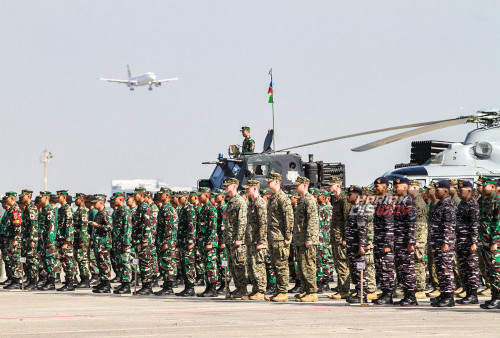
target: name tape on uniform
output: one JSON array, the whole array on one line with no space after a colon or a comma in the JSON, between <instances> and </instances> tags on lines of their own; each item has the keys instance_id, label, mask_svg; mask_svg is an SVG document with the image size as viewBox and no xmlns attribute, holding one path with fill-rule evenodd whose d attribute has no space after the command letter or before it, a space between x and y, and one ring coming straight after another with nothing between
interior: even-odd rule
<instances>
[{"instance_id":1,"label":"name tape on uniform","mask_svg":"<svg viewBox=\"0 0 500 338\"><path fill-rule=\"evenodd\" d=\"M221 261L222 268L223 267L227 267L228 265L228 261L226 260L225 260Z\"/></svg>"},{"instance_id":2,"label":"name tape on uniform","mask_svg":"<svg viewBox=\"0 0 500 338\"><path fill-rule=\"evenodd\" d=\"M20 260L21 263L26 263L26 257L21 257Z\"/></svg>"},{"instance_id":3,"label":"name tape on uniform","mask_svg":"<svg viewBox=\"0 0 500 338\"><path fill-rule=\"evenodd\" d=\"M356 266L358 270L362 270L365 269L365 263L363 262L360 262L356 263Z\"/></svg>"},{"instance_id":4,"label":"name tape on uniform","mask_svg":"<svg viewBox=\"0 0 500 338\"><path fill-rule=\"evenodd\" d=\"M134 265L138 265L139 263L138 259L133 258L135 259L132 260L132 264Z\"/></svg>"}]
</instances>

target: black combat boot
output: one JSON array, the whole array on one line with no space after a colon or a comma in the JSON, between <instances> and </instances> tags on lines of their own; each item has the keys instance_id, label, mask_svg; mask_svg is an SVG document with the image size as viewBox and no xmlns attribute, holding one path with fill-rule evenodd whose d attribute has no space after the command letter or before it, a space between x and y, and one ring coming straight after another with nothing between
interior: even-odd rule
<instances>
[{"instance_id":1,"label":"black combat boot","mask_svg":"<svg viewBox=\"0 0 500 338\"><path fill-rule=\"evenodd\" d=\"M434 307L455 307L454 294L453 292L446 292L445 291L444 296L441 300L441 301L430 304Z\"/></svg>"},{"instance_id":2,"label":"black combat boot","mask_svg":"<svg viewBox=\"0 0 500 338\"><path fill-rule=\"evenodd\" d=\"M37 290L39 287L43 287L47 282L47 277L44 277L40 278L37 284Z\"/></svg>"},{"instance_id":3,"label":"black combat boot","mask_svg":"<svg viewBox=\"0 0 500 338\"><path fill-rule=\"evenodd\" d=\"M57 289L57 291L75 291L74 284L74 283L73 279L68 279L65 283L61 288Z\"/></svg>"},{"instance_id":4,"label":"black combat boot","mask_svg":"<svg viewBox=\"0 0 500 338\"><path fill-rule=\"evenodd\" d=\"M323 291L329 292L330 290L329 282L327 277L323 280L322 287ZM320 288L319 286L318 289Z\"/></svg>"},{"instance_id":5,"label":"black combat boot","mask_svg":"<svg viewBox=\"0 0 500 338\"><path fill-rule=\"evenodd\" d=\"M346 299L346 302L352 304L360 303L360 299L359 295L355 295L357 296L351 296ZM367 303L367 301L366 296L363 300L363 303Z\"/></svg>"},{"instance_id":6,"label":"black combat boot","mask_svg":"<svg viewBox=\"0 0 500 338\"><path fill-rule=\"evenodd\" d=\"M150 282L146 282L142 284L142 288L133 294L138 295L150 295L153 293L152 288L152 283Z\"/></svg>"},{"instance_id":7,"label":"black combat boot","mask_svg":"<svg viewBox=\"0 0 500 338\"><path fill-rule=\"evenodd\" d=\"M45 291L50 291L55 290L55 278L53 277L49 277L44 285L40 287L38 287L38 290Z\"/></svg>"},{"instance_id":8,"label":"black combat boot","mask_svg":"<svg viewBox=\"0 0 500 338\"><path fill-rule=\"evenodd\" d=\"M383 292L383 294L378 298L372 301L373 304L378 305L382 305L393 304L393 292L391 291L387 292Z\"/></svg>"},{"instance_id":9,"label":"black combat boot","mask_svg":"<svg viewBox=\"0 0 500 338\"><path fill-rule=\"evenodd\" d=\"M7 277L7 279L1 282L0 281L0 285L9 285L12 281L10 277Z\"/></svg>"},{"instance_id":10,"label":"black combat boot","mask_svg":"<svg viewBox=\"0 0 500 338\"><path fill-rule=\"evenodd\" d=\"M201 275L201 274L197 276L196 280L194 285L197 286L205 286L204 275Z\"/></svg>"},{"instance_id":11,"label":"black combat boot","mask_svg":"<svg viewBox=\"0 0 500 338\"><path fill-rule=\"evenodd\" d=\"M92 291L94 293L110 293L111 291L111 286L109 280L105 280L100 283L100 287L97 288Z\"/></svg>"},{"instance_id":12,"label":"black combat boot","mask_svg":"<svg viewBox=\"0 0 500 338\"><path fill-rule=\"evenodd\" d=\"M206 283L206 287L204 291L201 293L197 293L196 296L199 297L203 297L203 294L205 294L209 288L210 284L208 283Z\"/></svg>"},{"instance_id":13,"label":"black combat boot","mask_svg":"<svg viewBox=\"0 0 500 338\"><path fill-rule=\"evenodd\" d=\"M174 294L173 287L174 282L170 281L166 281L168 282L164 282L163 286L161 290L154 293L157 296L169 295L173 295Z\"/></svg>"},{"instance_id":14,"label":"black combat boot","mask_svg":"<svg viewBox=\"0 0 500 338\"><path fill-rule=\"evenodd\" d=\"M276 285L273 283L268 283L265 294L268 295L273 295L277 294L277 292Z\"/></svg>"},{"instance_id":15,"label":"black combat boot","mask_svg":"<svg viewBox=\"0 0 500 338\"><path fill-rule=\"evenodd\" d=\"M456 301L458 302L455 303L464 305L467 304L478 304L478 302L477 289L467 289L467 293L466 297Z\"/></svg>"},{"instance_id":16,"label":"black combat boot","mask_svg":"<svg viewBox=\"0 0 500 338\"><path fill-rule=\"evenodd\" d=\"M210 284L207 283L207 287L205 291L201 294L197 294L198 297L218 297L217 291L216 288L216 283Z\"/></svg>"},{"instance_id":17,"label":"black combat boot","mask_svg":"<svg viewBox=\"0 0 500 338\"><path fill-rule=\"evenodd\" d=\"M90 280L89 278L85 276L86 277L81 277L80 283L79 283L74 287L79 288L90 288Z\"/></svg>"},{"instance_id":18,"label":"black combat boot","mask_svg":"<svg viewBox=\"0 0 500 338\"><path fill-rule=\"evenodd\" d=\"M110 279L110 283L119 283L120 281L120 279L118 275L116 275L111 281Z\"/></svg>"},{"instance_id":19,"label":"black combat boot","mask_svg":"<svg viewBox=\"0 0 500 338\"><path fill-rule=\"evenodd\" d=\"M25 285L25 290L35 290L37 287L37 279L38 278L34 277L33 278L32 277L27 285Z\"/></svg>"},{"instance_id":20,"label":"black combat boot","mask_svg":"<svg viewBox=\"0 0 500 338\"><path fill-rule=\"evenodd\" d=\"M4 289L9 290L17 289L21 289L21 286L20 279L16 278L12 278L12 280L10 284L6 286L4 286Z\"/></svg>"},{"instance_id":21,"label":"black combat boot","mask_svg":"<svg viewBox=\"0 0 500 338\"><path fill-rule=\"evenodd\" d=\"M406 291L405 289L405 295L403 299L399 301L399 305L402 306L414 306L418 305L418 303L415 296L415 291Z\"/></svg>"},{"instance_id":22,"label":"black combat boot","mask_svg":"<svg viewBox=\"0 0 500 338\"><path fill-rule=\"evenodd\" d=\"M93 274L91 277L90 281L89 279L89 284L92 285L98 285L100 282L99 276L97 274Z\"/></svg>"},{"instance_id":23,"label":"black combat boot","mask_svg":"<svg viewBox=\"0 0 500 338\"><path fill-rule=\"evenodd\" d=\"M485 303L480 305L481 308L484 309L500 309L500 302L499 291L496 289L492 287L491 290L492 296L491 300L486 301Z\"/></svg>"},{"instance_id":24,"label":"black combat boot","mask_svg":"<svg viewBox=\"0 0 500 338\"><path fill-rule=\"evenodd\" d=\"M61 275L62 274L58 273L56 275L55 283L61 283Z\"/></svg>"},{"instance_id":25,"label":"black combat boot","mask_svg":"<svg viewBox=\"0 0 500 338\"><path fill-rule=\"evenodd\" d=\"M216 290L219 295L221 294L225 294L225 280L222 280L218 289Z\"/></svg>"},{"instance_id":26,"label":"black combat boot","mask_svg":"<svg viewBox=\"0 0 500 338\"><path fill-rule=\"evenodd\" d=\"M438 297L436 297L430 298L431 306L434 303L438 303L442 301L442 300L445 296L445 293L443 292L442 291Z\"/></svg>"},{"instance_id":27,"label":"black combat boot","mask_svg":"<svg viewBox=\"0 0 500 338\"><path fill-rule=\"evenodd\" d=\"M130 286L130 282L122 282L120 287L119 288L114 290L113 293L116 294L130 294L131 292Z\"/></svg>"},{"instance_id":28,"label":"black combat boot","mask_svg":"<svg viewBox=\"0 0 500 338\"><path fill-rule=\"evenodd\" d=\"M290 293L296 294L298 293L302 293L302 285L300 279L296 279L295 286L287 292Z\"/></svg>"},{"instance_id":29,"label":"black combat boot","mask_svg":"<svg viewBox=\"0 0 500 338\"><path fill-rule=\"evenodd\" d=\"M191 297L195 296L194 284L192 284L186 281L185 284L185 289L179 293L175 293L176 296L185 297Z\"/></svg>"}]
</instances>

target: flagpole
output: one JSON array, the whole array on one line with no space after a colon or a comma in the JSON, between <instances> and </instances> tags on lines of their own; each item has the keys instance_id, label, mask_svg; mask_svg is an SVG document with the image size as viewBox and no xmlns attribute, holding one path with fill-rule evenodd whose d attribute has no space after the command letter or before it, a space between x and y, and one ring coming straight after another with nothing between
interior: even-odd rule
<instances>
[{"instance_id":1,"label":"flagpole","mask_svg":"<svg viewBox=\"0 0 500 338\"><path fill-rule=\"evenodd\" d=\"M273 99L272 107L272 111L273 127L273 153L275 150L275 126L274 109L274 101ZM273 98L274 100L274 96L273 94Z\"/></svg>"},{"instance_id":2,"label":"flagpole","mask_svg":"<svg viewBox=\"0 0 500 338\"><path fill-rule=\"evenodd\" d=\"M274 88L272 76L272 67L269 72L269 74L271 78L271 82L270 86L271 94L272 114L272 120L273 136L272 140L273 148L273 152L275 152L275 126L274 107Z\"/></svg>"}]
</instances>

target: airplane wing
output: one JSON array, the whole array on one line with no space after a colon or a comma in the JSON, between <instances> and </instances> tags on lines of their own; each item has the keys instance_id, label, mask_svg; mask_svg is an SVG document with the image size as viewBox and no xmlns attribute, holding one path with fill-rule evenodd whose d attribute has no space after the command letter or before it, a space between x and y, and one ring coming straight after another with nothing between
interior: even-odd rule
<instances>
[{"instance_id":1,"label":"airplane wing","mask_svg":"<svg viewBox=\"0 0 500 338\"><path fill-rule=\"evenodd\" d=\"M154 83L160 83L174 81L180 79L178 78L166 78L168 79L155 80Z\"/></svg>"},{"instance_id":2,"label":"airplane wing","mask_svg":"<svg viewBox=\"0 0 500 338\"><path fill-rule=\"evenodd\" d=\"M100 78L99 79L99 80L103 80L104 81L120 83L130 84L134 83L133 84L137 83L137 81L135 81L124 80L116 79Z\"/></svg>"}]
</instances>

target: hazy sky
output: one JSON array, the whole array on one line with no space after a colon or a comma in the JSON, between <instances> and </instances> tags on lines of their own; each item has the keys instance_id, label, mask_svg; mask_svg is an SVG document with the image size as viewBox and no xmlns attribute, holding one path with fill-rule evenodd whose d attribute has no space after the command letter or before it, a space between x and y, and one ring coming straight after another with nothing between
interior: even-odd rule
<instances>
[{"instance_id":1,"label":"hazy sky","mask_svg":"<svg viewBox=\"0 0 500 338\"><path fill-rule=\"evenodd\" d=\"M125 1L37 1L0 1L0 90L2 139L0 172L2 192L30 187L37 190L43 187L43 165L38 161L45 147L55 154L49 169L49 190L69 189L73 192L109 192L111 179L158 178L177 186L194 186L199 178L207 178L214 167L200 164L215 159L219 152L227 154L228 144L241 143L240 126L250 125L259 151L267 129L271 128L271 106L267 103L268 69L273 68L275 84L276 138L277 148L345 134L395 125L467 115L484 108L499 107L500 76L500 3L496 1ZM374 135L300 149L304 159L312 152L317 160L346 163L348 184L366 184L398 163L409 161L411 140L405 140L364 153L353 153L349 149L378 138ZM130 64L133 74L153 71L160 77L180 77L177 81L149 91L144 86L131 93L126 86L98 81L98 77L126 78L126 64ZM461 141L473 126L468 125L422 135L418 139Z\"/></svg>"}]
</instances>

